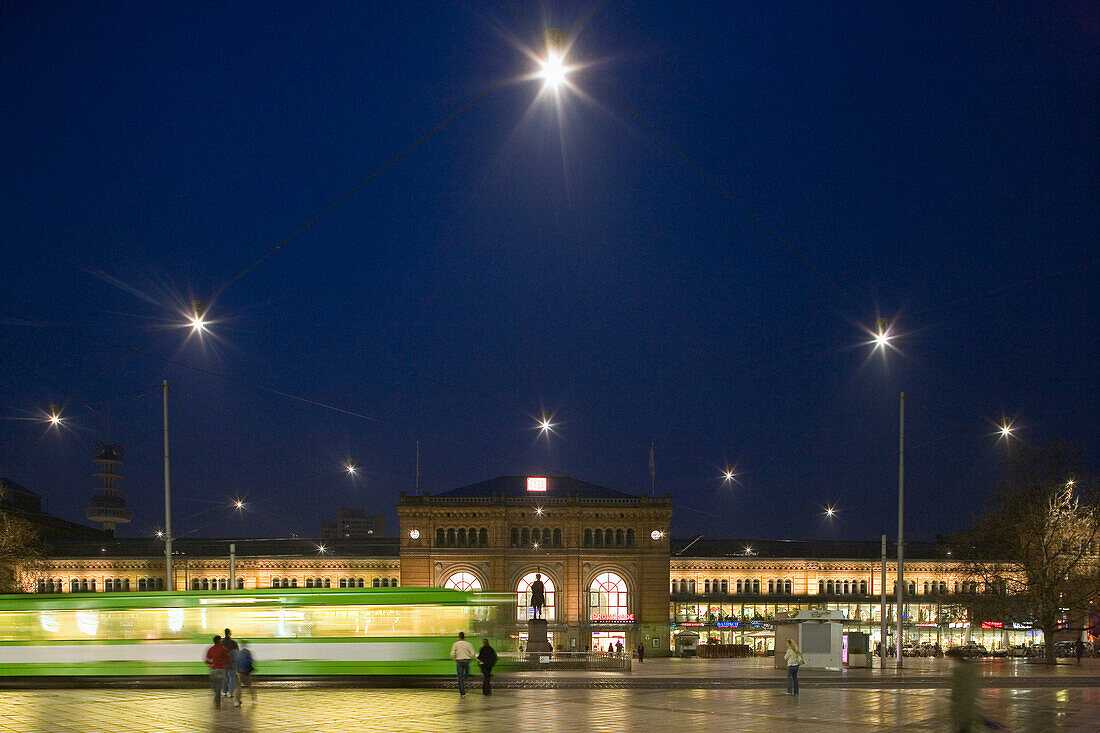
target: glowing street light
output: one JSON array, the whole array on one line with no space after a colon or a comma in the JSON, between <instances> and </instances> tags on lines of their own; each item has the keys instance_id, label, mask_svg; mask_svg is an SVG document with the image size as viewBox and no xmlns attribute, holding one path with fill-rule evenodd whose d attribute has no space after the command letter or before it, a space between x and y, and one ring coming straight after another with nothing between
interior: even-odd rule
<instances>
[{"instance_id":1,"label":"glowing street light","mask_svg":"<svg viewBox=\"0 0 1100 733\"><path fill-rule=\"evenodd\" d=\"M543 516L544 514L544 509L540 506L535 508L535 515L538 516Z\"/></svg>"},{"instance_id":2,"label":"glowing street light","mask_svg":"<svg viewBox=\"0 0 1100 733\"><path fill-rule=\"evenodd\" d=\"M357 468L355 464L351 460L345 461L345 467L346 473L350 476L354 476L357 472Z\"/></svg>"},{"instance_id":3,"label":"glowing street light","mask_svg":"<svg viewBox=\"0 0 1100 733\"><path fill-rule=\"evenodd\" d=\"M191 301L191 312L189 318L194 332L201 332L205 330L205 317L206 307L204 303L200 301Z\"/></svg>"},{"instance_id":4,"label":"glowing street light","mask_svg":"<svg viewBox=\"0 0 1100 733\"><path fill-rule=\"evenodd\" d=\"M237 510L242 510L245 505L244 500L238 497L234 501L234 505Z\"/></svg>"},{"instance_id":5,"label":"glowing street light","mask_svg":"<svg viewBox=\"0 0 1100 733\"><path fill-rule=\"evenodd\" d=\"M727 465L723 475L723 480L728 483L732 483L736 479L736 474L732 466Z\"/></svg>"},{"instance_id":6,"label":"glowing street light","mask_svg":"<svg viewBox=\"0 0 1100 733\"><path fill-rule=\"evenodd\" d=\"M58 427L62 424L61 411L61 407L55 404L51 404L49 407L49 421L54 427Z\"/></svg>"},{"instance_id":7,"label":"glowing street light","mask_svg":"<svg viewBox=\"0 0 1100 733\"><path fill-rule=\"evenodd\" d=\"M832 518L836 515L837 511L836 507L834 505L830 505L825 508L824 514L828 518Z\"/></svg>"},{"instance_id":8,"label":"glowing street light","mask_svg":"<svg viewBox=\"0 0 1100 733\"><path fill-rule=\"evenodd\" d=\"M321 544L317 546L317 551L322 554L327 552L327 546L323 544Z\"/></svg>"},{"instance_id":9,"label":"glowing street light","mask_svg":"<svg viewBox=\"0 0 1100 733\"><path fill-rule=\"evenodd\" d=\"M544 35L546 46L546 60L540 60L541 72L539 76L544 79L546 88L556 92L564 82L569 69L564 63L565 51L564 43L565 39L564 34L560 29L548 29Z\"/></svg>"},{"instance_id":10,"label":"glowing street light","mask_svg":"<svg viewBox=\"0 0 1100 733\"><path fill-rule=\"evenodd\" d=\"M876 319L875 331L873 333L873 342L876 349L885 350L891 340L894 336L890 328L889 321L883 318Z\"/></svg>"},{"instance_id":11,"label":"glowing street light","mask_svg":"<svg viewBox=\"0 0 1100 733\"><path fill-rule=\"evenodd\" d=\"M547 412L544 410L540 412L540 417L537 422L536 426L542 435L547 435L552 431L554 424Z\"/></svg>"},{"instance_id":12,"label":"glowing street light","mask_svg":"<svg viewBox=\"0 0 1100 733\"><path fill-rule=\"evenodd\" d=\"M165 534L163 530L157 530L156 533L156 537L161 540L164 536L164 534Z\"/></svg>"},{"instance_id":13,"label":"glowing street light","mask_svg":"<svg viewBox=\"0 0 1100 733\"><path fill-rule=\"evenodd\" d=\"M1013 436L1015 428L1012 423L1006 420L1003 420L999 428L1000 434L1000 438L1006 439Z\"/></svg>"}]
</instances>

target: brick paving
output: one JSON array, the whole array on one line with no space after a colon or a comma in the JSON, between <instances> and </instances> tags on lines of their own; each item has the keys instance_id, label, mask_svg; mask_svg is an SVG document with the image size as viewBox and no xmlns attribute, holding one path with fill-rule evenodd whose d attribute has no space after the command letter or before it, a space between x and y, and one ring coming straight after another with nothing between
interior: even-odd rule
<instances>
[{"instance_id":1,"label":"brick paving","mask_svg":"<svg viewBox=\"0 0 1100 733\"><path fill-rule=\"evenodd\" d=\"M643 690L535 689L501 690L489 698L475 691L460 699L454 690L314 688L307 689L261 688L258 701L236 709L223 702L222 710L214 710L205 691L193 689L0 690L0 730L24 733L43 731L62 733L135 732L286 733L337 730L346 733L373 731L495 730L533 730L554 732L657 730L759 731L916 730L946 731L948 691L940 689L877 689L806 686L798 698L785 696L781 689L698 690L684 689ZM1100 687L986 690L982 702L987 715L1013 731L1100 731Z\"/></svg>"}]
</instances>

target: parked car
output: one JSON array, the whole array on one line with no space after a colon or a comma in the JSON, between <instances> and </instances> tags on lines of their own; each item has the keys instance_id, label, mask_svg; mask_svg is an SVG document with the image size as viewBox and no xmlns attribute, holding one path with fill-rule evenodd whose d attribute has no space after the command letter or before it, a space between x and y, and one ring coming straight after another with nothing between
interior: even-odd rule
<instances>
[{"instance_id":1,"label":"parked car","mask_svg":"<svg viewBox=\"0 0 1100 733\"><path fill-rule=\"evenodd\" d=\"M1009 647L1007 650L1006 656L1010 658L1023 658L1029 656L1029 646L1021 644Z\"/></svg>"},{"instance_id":2,"label":"parked car","mask_svg":"<svg viewBox=\"0 0 1100 733\"><path fill-rule=\"evenodd\" d=\"M947 656L963 658L977 658L989 656L988 651L982 644L972 643L960 645L953 647L946 652Z\"/></svg>"},{"instance_id":3,"label":"parked car","mask_svg":"<svg viewBox=\"0 0 1100 733\"><path fill-rule=\"evenodd\" d=\"M1075 641L1061 641L1056 644L1055 651L1055 656L1062 658L1072 658L1076 656ZM1090 657L1094 654L1093 646L1091 642L1084 642L1083 656Z\"/></svg>"},{"instance_id":4,"label":"parked car","mask_svg":"<svg viewBox=\"0 0 1100 733\"><path fill-rule=\"evenodd\" d=\"M926 642L920 645L920 656L927 657L943 657L943 652L938 644Z\"/></svg>"}]
</instances>

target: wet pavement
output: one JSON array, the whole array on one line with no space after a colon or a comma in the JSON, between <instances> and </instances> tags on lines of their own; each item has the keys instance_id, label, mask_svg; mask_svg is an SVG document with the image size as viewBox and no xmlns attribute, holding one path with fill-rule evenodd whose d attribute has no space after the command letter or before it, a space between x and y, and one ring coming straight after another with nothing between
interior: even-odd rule
<instances>
[{"instance_id":1,"label":"wet pavement","mask_svg":"<svg viewBox=\"0 0 1100 733\"><path fill-rule=\"evenodd\" d=\"M213 710L209 696L200 689L0 690L0 731L63 733L208 731L214 733L338 731L533 730L552 732L660 730L823 731L854 730L947 730L947 689L884 689L804 686L799 697L786 696L781 689L518 689L500 690L488 698L475 689L461 699L456 690L312 688L308 689L260 688L257 702L246 701L238 710L225 701L221 710ZM1100 687L985 690L982 705L987 716L1014 731L1100 731Z\"/></svg>"}]
</instances>

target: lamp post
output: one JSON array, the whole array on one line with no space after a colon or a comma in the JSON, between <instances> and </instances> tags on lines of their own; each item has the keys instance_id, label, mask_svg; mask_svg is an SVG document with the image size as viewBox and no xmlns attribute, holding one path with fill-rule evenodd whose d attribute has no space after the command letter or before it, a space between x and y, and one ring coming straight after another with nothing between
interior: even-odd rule
<instances>
[{"instance_id":1,"label":"lamp post","mask_svg":"<svg viewBox=\"0 0 1100 733\"><path fill-rule=\"evenodd\" d=\"M165 527L166 589L170 591L174 590L172 566L172 542L170 472L169 449L168 396L169 388L167 380L163 380L161 387L163 394L164 472L165 514Z\"/></svg>"},{"instance_id":2,"label":"lamp post","mask_svg":"<svg viewBox=\"0 0 1100 733\"><path fill-rule=\"evenodd\" d=\"M901 391L899 399L899 447L898 482L898 549L897 596L897 628L896 661L899 668L903 665L902 651L904 615L903 611L904 593L903 549L904 509L904 421L905 393Z\"/></svg>"}]
</instances>

